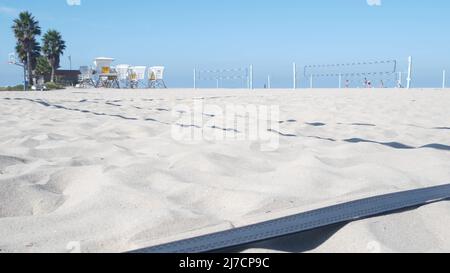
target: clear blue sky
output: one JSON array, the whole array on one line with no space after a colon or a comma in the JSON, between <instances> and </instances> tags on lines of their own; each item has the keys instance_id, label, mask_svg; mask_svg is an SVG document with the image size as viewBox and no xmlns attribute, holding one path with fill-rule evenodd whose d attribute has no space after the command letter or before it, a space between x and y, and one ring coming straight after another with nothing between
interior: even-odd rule
<instances>
[{"instance_id":1,"label":"clear blue sky","mask_svg":"<svg viewBox=\"0 0 450 273\"><path fill-rule=\"evenodd\" d=\"M291 87L291 62L296 61L300 67L307 64L336 63L351 61L385 59L397 59L401 70L406 69L407 55L413 55L415 63L415 86L440 86L442 69L450 70L450 0L415 1L382 0L381 6L370 6L366 0L316 0L312 1L276 0L132 0L125 1L107 0L82 0L79 6L68 5L67 0L0 0L0 58L5 59L0 64L0 85L15 84L21 80L21 69L6 65L8 53L13 51L15 41L10 26L19 11L28 10L38 18L43 31L54 28L60 31L67 42L68 48L62 60L62 68L69 68L67 56L72 55L74 67L91 64L94 57L107 56L117 58L117 63L127 63L139 65L165 65L167 69L167 83L172 87L192 87L192 68L238 67L253 64L255 68L255 87L261 87L270 73L274 87ZM306 80L300 79L304 85Z\"/></svg>"}]
</instances>

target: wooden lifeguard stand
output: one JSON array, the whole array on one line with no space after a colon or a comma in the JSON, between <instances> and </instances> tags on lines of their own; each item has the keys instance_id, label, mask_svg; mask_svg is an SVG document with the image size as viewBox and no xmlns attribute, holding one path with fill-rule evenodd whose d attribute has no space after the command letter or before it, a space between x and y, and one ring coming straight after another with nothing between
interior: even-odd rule
<instances>
[{"instance_id":1,"label":"wooden lifeguard stand","mask_svg":"<svg viewBox=\"0 0 450 273\"><path fill-rule=\"evenodd\" d=\"M164 81L163 76L164 78L164 73L165 67L160 66L156 66L154 67L150 67L149 70L149 88L154 89L166 89L167 87Z\"/></svg>"}]
</instances>

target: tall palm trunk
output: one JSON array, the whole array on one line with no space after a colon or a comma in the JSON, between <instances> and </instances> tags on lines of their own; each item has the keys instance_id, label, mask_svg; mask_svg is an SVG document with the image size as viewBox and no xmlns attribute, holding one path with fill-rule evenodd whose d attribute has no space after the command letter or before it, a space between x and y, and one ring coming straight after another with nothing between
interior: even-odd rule
<instances>
[{"instance_id":1,"label":"tall palm trunk","mask_svg":"<svg viewBox=\"0 0 450 273\"><path fill-rule=\"evenodd\" d=\"M54 83L55 77L55 66L54 65L50 65L52 66L51 77L51 82Z\"/></svg>"},{"instance_id":2,"label":"tall palm trunk","mask_svg":"<svg viewBox=\"0 0 450 273\"><path fill-rule=\"evenodd\" d=\"M32 86L33 84L33 78L32 69L31 52L29 48L27 50L27 65L28 81L28 85L26 86Z\"/></svg>"}]
</instances>

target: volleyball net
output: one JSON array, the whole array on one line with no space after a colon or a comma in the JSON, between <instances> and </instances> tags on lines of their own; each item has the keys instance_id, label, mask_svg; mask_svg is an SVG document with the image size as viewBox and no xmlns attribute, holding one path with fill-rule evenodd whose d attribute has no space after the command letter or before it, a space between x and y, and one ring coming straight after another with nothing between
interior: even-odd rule
<instances>
[{"instance_id":1,"label":"volleyball net","mask_svg":"<svg viewBox=\"0 0 450 273\"><path fill-rule=\"evenodd\" d=\"M247 88L250 86L252 70L250 66L250 68L241 67L241 68L218 69L206 70L194 70L194 83L195 87L207 85L214 85L218 88L226 86L233 86Z\"/></svg>"},{"instance_id":2,"label":"volleyball net","mask_svg":"<svg viewBox=\"0 0 450 273\"><path fill-rule=\"evenodd\" d=\"M397 73L397 60L382 60L380 61L374 61L354 62L333 64L315 65L308 65L304 67L304 77L310 80L310 87L317 83L320 78L336 78L339 82L339 87L399 87L399 77Z\"/></svg>"}]
</instances>

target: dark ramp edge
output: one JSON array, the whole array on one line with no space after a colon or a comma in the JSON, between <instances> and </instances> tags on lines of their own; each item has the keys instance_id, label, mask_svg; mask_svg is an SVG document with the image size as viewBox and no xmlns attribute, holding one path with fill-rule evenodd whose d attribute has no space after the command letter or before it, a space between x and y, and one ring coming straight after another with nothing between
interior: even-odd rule
<instances>
[{"instance_id":1,"label":"dark ramp edge","mask_svg":"<svg viewBox=\"0 0 450 273\"><path fill-rule=\"evenodd\" d=\"M354 221L381 215L445 200L450 198L450 183L445 185L406 191L377 196L340 204L273 220L243 227L170 243L132 251L129 253L201 253L217 251L245 245L276 238L337 224Z\"/></svg>"}]
</instances>

